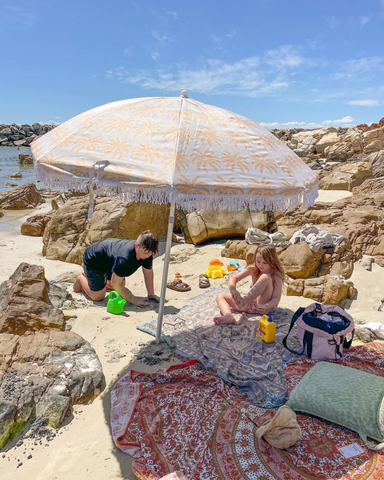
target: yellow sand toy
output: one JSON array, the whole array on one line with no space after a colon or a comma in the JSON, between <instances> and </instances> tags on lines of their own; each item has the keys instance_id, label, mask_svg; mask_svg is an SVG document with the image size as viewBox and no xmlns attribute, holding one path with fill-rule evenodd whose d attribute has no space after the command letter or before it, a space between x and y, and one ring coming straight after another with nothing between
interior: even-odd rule
<instances>
[{"instance_id":1,"label":"yellow sand toy","mask_svg":"<svg viewBox=\"0 0 384 480\"><path fill-rule=\"evenodd\" d=\"M214 278L212 279L218 278L222 278L225 274L226 276L226 271L221 266L217 265L211 265L206 269L205 274L206 275L210 278Z\"/></svg>"}]
</instances>

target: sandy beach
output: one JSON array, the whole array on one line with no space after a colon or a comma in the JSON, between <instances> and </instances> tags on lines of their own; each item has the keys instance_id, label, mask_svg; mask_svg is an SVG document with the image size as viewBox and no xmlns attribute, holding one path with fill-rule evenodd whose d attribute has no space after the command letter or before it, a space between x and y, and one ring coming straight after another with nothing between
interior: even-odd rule
<instances>
[{"instance_id":1,"label":"sandy beach","mask_svg":"<svg viewBox=\"0 0 384 480\"><path fill-rule=\"evenodd\" d=\"M0 452L1 478L17 480L27 478L38 480L65 480L69 479L98 480L136 479L131 470L131 458L114 447L110 431L110 392L117 380L131 369L153 371L180 361L172 356L165 344L153 345L154 337L135 329L139 325L156 318L157 312L152 309L140 310L132 306L126 307L124 314L115 316L106 312L106 301L95 304L84 298L83 294L74 294L71 290L73 297L82 302L83 307L65 313L77 316L69 320L72 330L86 339L97 352L103 368L105 383L101 395L90 405L75 405L72 413L53 437L40 439L17 437ZM36 213L49 210L50 206L46 204L38 209L31 211L8 212L0 221L0 282L6 281L22 261L43 266L48 281L64 274L81 272L81 266L46 259L41 253L43 239L21 236L20 225L25 218ZM184 305L187 299L204 292L198 286L198 277L208 265L210 260L220 256L223 240L216 243L197 247L186 244L176 244L172 245L169 278L173 278L176 271L180 272L184 281L190 284L192 288L190 292L178 292L167 290L166 314L171 313ZM384 269L373 263L372 271L365 270L358 261L351 278L358 291L357 299L352 302L348 311L357 321L379 321L384 323L384 312L376 311L383 296ZM293 312L299 307L312 303L311 299L283 296L280 306ZM159 295L165 244L161 242L160 251L154 262L156 291ZM142 273L138 272L129 278L128 285L136 295L145 295ZM164 351L158 356L162 361L157 365L150 365L137 358L149 349ZM318 201L333 201L350 194L346 192L322 191ZM211 280L212 286L227 287L227 278Z\"/></svg>"}]
</instances>

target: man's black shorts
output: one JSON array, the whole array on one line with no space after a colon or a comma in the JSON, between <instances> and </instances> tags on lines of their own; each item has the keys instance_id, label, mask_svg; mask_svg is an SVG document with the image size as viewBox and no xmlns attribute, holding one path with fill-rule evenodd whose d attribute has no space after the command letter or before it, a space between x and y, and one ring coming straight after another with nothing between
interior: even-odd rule
<instances>
[{"instance_id":1,"label":"man's black shorts","mask_svg":"<svg viewBox=\"0 0 384 480\"><path fill-rule=\"evenodd\" d=\"M108 275L104 272L100 270L87 267L87 256L85 252L83 259L83 267L85 275L87 279L90 290L95 291L100 291L104 289L107 283L107 280L109 280Z\"/></svg>"}]
</instances>

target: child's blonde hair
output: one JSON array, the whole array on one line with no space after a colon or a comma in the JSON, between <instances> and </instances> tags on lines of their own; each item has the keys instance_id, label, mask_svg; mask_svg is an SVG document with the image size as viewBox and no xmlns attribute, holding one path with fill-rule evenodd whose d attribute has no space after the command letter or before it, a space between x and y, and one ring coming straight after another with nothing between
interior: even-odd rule
<instances>
[{"instance_id":1,"label":"child's blonde hair","mask_svg":"<svg viewBox=\"0 0 384 480\"><path fill-rule=\"evenodd\" d=\"M249 268L255 271L253 275L255 277L255 281L257 281L261 274L261 272L258 268L256 264L256 258L259 254L264 260L271 268L273 274L279 274L283 279L284 275L284 270L282 265L278 257L275 246L271 245L259 245L256 250L254 260L254 265L248 265L248 269Z\"/></svg>"}]
</instances>

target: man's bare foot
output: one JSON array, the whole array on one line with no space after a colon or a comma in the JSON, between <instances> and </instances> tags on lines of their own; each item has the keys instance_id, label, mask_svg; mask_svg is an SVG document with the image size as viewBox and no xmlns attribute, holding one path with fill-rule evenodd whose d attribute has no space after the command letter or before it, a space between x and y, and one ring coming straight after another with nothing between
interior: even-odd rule
<instances>
[{"instance_id":1,"label":"man's bare foot","mask_svg":"<svg viewBox=\"0 0 384 480\"><path fill-rule=\"evenodd\" d=\"M213 320L216 325L223 325L232 324L236 323L236 322L235 318L231 315L229 314L228 314L220 316L216 317L215 316Z\"/></svg>"},{"instance_id":2,"label":"man's bare foot","mask_svg":"<svg viewBox=\"0 0 384 480\"><path fill-rule=\"evenodd\" d=\"M79 292L83 291L81 284L80 279L81 276L85 276L84 275L83 271L76 276L76 279L73 286L73 291L76 293L81 293Z\"/></svg>"}]
</instances>

